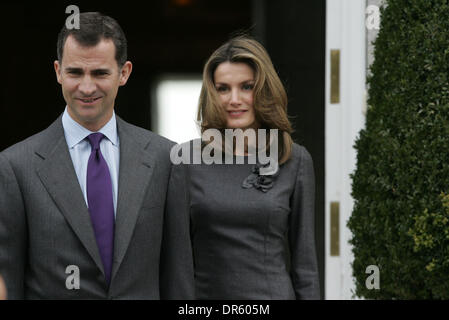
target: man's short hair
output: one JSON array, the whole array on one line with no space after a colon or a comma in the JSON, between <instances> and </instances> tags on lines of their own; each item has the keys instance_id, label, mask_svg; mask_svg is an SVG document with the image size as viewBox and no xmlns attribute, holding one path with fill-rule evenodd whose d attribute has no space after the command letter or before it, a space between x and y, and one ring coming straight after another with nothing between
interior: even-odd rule
<instances>
[{"instance_id":1,"label":"man's short hair","mask_svg":"<svg viewBox=\"0 0 449 320\"><path fill-rule=\"evenodd\" d=\"M60 63L62 62L63 50L67 38L71 35L74 37L77 42L83 46L90 47L96 46L102 39L111 39L113 42L116 50L115 53L115 58L119 66L122 67L127 59L127 41L124 32L116 20L110 17L97 12L87 12L83 13L80 13L80 28L68 29L65 24L58 35L57 46L57 56Z\"/></svg>"}]
</instances>

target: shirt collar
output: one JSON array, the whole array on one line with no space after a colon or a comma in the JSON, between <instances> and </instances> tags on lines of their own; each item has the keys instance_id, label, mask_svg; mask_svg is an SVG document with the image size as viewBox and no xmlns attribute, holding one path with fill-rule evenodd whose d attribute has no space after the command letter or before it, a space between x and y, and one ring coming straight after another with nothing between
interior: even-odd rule
<instances>
[{"instance_id":1,"label":"shirt collar","mask_svg":"<svg viewBox=\"0 0 449 320\"><path fill-rule=\"evenodd\" d=\"M66 107L63 114L62 118L62 122L65 135L67 143L69 148L73 148L74 146L78 144L82 141L89 135L94 132L87 129L75 121L69 114ZM118 146L118 141L117 126L115 113L113 110L113 115L106 125L105 125L98 131L106 136L111 142L114 146Z\"/></svg>"}]
</instances>

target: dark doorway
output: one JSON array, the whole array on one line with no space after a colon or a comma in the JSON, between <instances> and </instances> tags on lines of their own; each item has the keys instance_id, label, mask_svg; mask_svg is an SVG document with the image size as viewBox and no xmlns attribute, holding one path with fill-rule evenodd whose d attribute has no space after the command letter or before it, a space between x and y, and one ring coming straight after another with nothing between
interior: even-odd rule
<instances>
[{"instance_id":1,"label":"dark doorway","mask_svg":"<svg viewBox=\"0 0 449 320\"><path fill-rule=\"evenodd\" d=\"M325 139L325 17L325 0L313 1L280 0L274 1L263 1L253 0L259 6L255 10L255 21L259 22L259 27L255 30L263 41L286 88L289 100L288 111L295 130L293 137L295 142L305 146L312 156L314 162L316 178L316 238L320 276L321 294L324 299L324 270L325 248L324 236L325 224L324 215Z\"/></svg>"}]
</instances>

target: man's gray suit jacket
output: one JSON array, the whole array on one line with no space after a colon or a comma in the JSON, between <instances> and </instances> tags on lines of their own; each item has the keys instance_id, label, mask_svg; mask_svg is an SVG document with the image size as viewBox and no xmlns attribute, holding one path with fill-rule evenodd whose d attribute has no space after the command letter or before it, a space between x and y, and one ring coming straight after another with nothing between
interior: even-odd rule
<instances>
[{"instance_id":1,"label":"man's gray suit jacket","mask_svg":"<svg viewBox=\"0 0 449 320\"><path fill-rule=\"evenodd\" d=\"M192 250L189 235L189 223L183 167L171 165L169 154L174 143L149 131L134 126L117 117L117 128L120 140L120 161L112 278L109 288L105 281L103 268L89 214L72 162L64 134L60 116L49 128L11 147L0 153L0 274L4 277L10 299L194 299ZM74 270L79 270L79 289L74 288Z\"/></svg>"}]
</instances>

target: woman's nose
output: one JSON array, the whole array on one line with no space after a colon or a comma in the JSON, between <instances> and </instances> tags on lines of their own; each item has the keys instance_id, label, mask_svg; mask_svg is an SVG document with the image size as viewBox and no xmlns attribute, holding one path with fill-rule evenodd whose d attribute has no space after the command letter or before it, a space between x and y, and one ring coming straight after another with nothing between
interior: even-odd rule
<instances>
[{"instance_id":1,"label":"woman's nose","mask_svg":"<svg viewBox=\"0 0 449 320\"><path fill-rule=\"evenodd\" d=\"M241 100L240 93L238 89L232 89L231 92L230 104L233 105L239 105L241 104Z\"/></svg>"}]
</instances>

